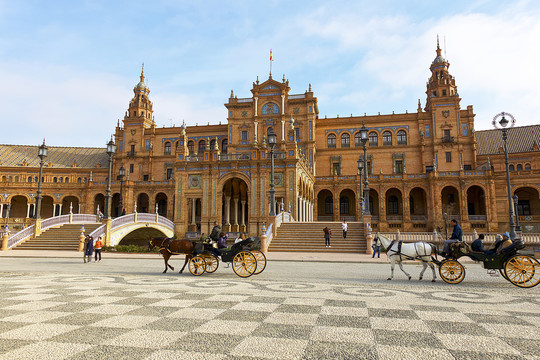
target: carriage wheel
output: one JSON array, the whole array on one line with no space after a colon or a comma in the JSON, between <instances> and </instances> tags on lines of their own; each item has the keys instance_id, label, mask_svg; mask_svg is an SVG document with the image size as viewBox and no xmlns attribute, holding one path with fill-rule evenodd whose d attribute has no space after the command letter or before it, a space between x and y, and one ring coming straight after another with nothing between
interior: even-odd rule
<instances>
[{"instance_id":1,"label":"carriage wheel","mask_svg":"<svg viewBox=\"0 0 540 360\"><path fill-rule=\"evenodd\" d=\"M205 254L204 259L206 263L205 271L208 273L212 273L216 271L218 268L219 264L219 260L215 255L211 254L210 255L206 255Z\"/></svg>"},{"instance_id":2,"label":"carriage wheel","mask_svg":"<svg viewBox=\"0 0 540 360\"><path fill-rule=\"evenodd\" d=\"M202 275L205 271L206 263L203 257L199 255L197 255L192 258L189 262L188 267L192 275L198 276Z\"/></svg>"},{"instance_id":3,"label":"carriage wheel","mask_svg":"<svg viewBox=\"0 0 540 360\"><path fill-rule=\"evenodd\" d=\"M503 278L509 281L510 281L506 275L504 271L504 268L500 268L502 269L499 269L500 275L502 275Z\"/></svg>"},{"instance_id":4,"label":"carriage wheel","mask_svg":"<svg viewBox=\"0 0 540 360\"><path fill-rule=\"evenodd\" d=\"M254 275L258 275L259 274L265 269L266 265L266 259L265 254L258 250L251 250L251 253L255 256L257 263L257 267L255 273L254 271Z\"/></svg>"},{"instance_id":5,"label":"carriage wheel","mask_svg":"<svg viewBox=\"0 0 540 360\"><path fill-rule=\"evenodd\" d=\"M440 276L446 283L453 284L458 284L464 279L465 275L465 269L461 263L456 260L449 259L442 262L439 267L439 272Z\"/></svg>"},{"instance_id":6,"label":"carriage wheel","mask_svg":"<svg viewBox=\"0 0 540 360\"><path fill-rule=\"evenodd\" d=\"M232 262L233 266L233 271L240 277L246 278L254 274L257 269L257 261L255 257L251 252L247 251L241 251L235 255Z\"/></svg>"},{"instance_id":7,"label":"carriage wheel","mask_svg":"<svg viewBox=\"0 0 540 360\"><path fill-rule=\"evenodd\" d=\"M526 288L534 287L540 283L540 262L532 257L525 255L513 255L504 265L504 271L507 279L513 284L519 287Z\"/></svg>"}]
</instances>

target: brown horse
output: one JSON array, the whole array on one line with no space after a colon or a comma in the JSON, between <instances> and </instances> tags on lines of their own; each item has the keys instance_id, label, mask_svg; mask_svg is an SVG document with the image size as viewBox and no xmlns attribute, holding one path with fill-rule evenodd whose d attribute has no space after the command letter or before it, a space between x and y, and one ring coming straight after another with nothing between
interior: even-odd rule
<instances>
[{"instance_id":1,"label":"brown horse","mask_svg":"<svg viewBox=\"0 0 540 360\"><path fill-rule=\"evenodd\" d=\"M185 254L185 262L182 268L179 273L182 273L184 269L189 261L193 256L194 246L193 242L188 240L178 240L171 238L161 237L151 239L148 244L150 250L155 247L159 247L159 251L163 256L165 264L165 269L162 273L166 273L169 268L174 271L174 267L168 264L168 260L172 255Z\"/></svg>"}]
</instances>

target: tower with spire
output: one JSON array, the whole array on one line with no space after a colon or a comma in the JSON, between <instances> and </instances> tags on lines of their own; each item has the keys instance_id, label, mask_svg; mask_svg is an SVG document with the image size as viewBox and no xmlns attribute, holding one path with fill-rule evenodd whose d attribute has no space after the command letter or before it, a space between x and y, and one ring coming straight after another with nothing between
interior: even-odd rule
<instances>
[{"instance_id":1,"label":"tower with spire","mask_svg":"<svg viewBox=\"0 0 540 360\"><path fill-rule=\"evenodd\" d=\"M431 76L428 82L426 91L427 97L425 110L430 111L439 104L450 104L459 106L460 99L455 82L455 78L450 74L448 70L450 63L441 55L442 51L439 44L439 39L437 35L437 46L436 53L437 55L430 66Z\"/></svg>"},{"instance_id":2,"label":"tower with spire","mask_svg":"<svg viewBox=\"0 0 540 360\"><path fill-rule=\"evenodd\" d=\"M145 83L144 69L144 65L143 63L139 83L133 88L134 95L129 104L128 110L124 118L124 125L141 124L146 128L150 128L153 124L153 105L149 98L150 90Z\"/></svg>"}]
</instances>

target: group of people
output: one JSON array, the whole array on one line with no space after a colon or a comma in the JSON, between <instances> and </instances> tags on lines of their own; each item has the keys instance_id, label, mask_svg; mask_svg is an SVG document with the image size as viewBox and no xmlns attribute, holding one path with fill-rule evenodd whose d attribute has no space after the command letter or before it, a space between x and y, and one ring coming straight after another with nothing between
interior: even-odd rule
<instances>
[{"instance_id":1,"label":"group of people","mask_svg":"<svg viewBox=\"0 0 540 360\"><path fill-rule=\"evenodd\" d=\"M325 247L330 248L331 248L330 241L330 239L332 235L331 228L330 230L327 226L323 229L325 241ZM372 256L373 258L377 252L380 259L380 253L382 244L381 243L379 239L378 238L372 246L373 250L373 254ZM348 226L347 222L344 218L343 221L341 225L343 234L343 238L345 239L347 238Z\"/></svg>"},{"instance_id":2,"label":"group of people","mask_svg":"<svg viewBox=\"0 0 540 360\"><path fill-rule=\"evenodd\" d=\"M508 232L502 234L497 234L495 240L494 247L490 249L485 249L483 243L484 238L485 238L484 234L479 234L478 238L474 240L471 246L471 250L475 252L480 252L489 255L494 254L498 254L505 248L512 245L512 241ZM463 241L463 233L462 229L458 223L456 219L452 219L451 223L453 226L453 230L450 239L444 241L443 251L440 255L447 257L451 255L450 250L450 244Z\"/></svg>"},{"instance_id":3,"label":"group of people","mask_svg":"<svg viewBox=\"0 0 540 360\"><path fill-rule=\"evenodd\" d=\"M221 227L214 220L212 231L208 237L215 243L217 243L216 255L220 255L223 249L228 250L227 243L228 235L224 232L223 232ZM247 238L247 236L244 232L240 232L234 243L237 243ZM207 237L203 232L200 239L202 241L206 241Z\"/></svg>"},{"instance_id":4,"label":"group of people","mask_svg":"<svg viewBox=\"0 0 540 360\"><path fill-rule=\"evenodd\" d=\"M95 262L101 261L101 252L104 245L101 235L94 243L94 238L88 235L84 239L83 254L83 259L84 263L90 263L93 255L95 255Z\"/></svg>"}]
</instances>

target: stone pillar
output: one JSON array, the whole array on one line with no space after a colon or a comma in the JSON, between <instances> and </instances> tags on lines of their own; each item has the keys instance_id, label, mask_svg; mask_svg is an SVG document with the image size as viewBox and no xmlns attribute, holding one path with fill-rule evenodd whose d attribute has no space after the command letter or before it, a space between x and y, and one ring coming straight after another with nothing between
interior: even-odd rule
<instances>
[{"instance_id":1,"label":"stone pillar","mask_svg":"<svg viewBox=\"0 0 540 360\"><path fill-rule=\"evenodd\" d=\"M241 200L241 220L240 224L241 226L245 227L245 208L246 201L245 200ZM244 227L244 231L245 231L245 229Z\"/></svg>"},{"instance_id":2,"label":"stone pillar","mask_svg":"<svg viewBox=\"0 0 540 360\"><path fill-rule=\"evenodd\" d=\"M254 97L255 103L255 116L259 115L258 114L258 97Z\"/></svg>"},{"instance_id":3,"label":"stone pillar","mask_svg":"<svg viewBox=\"0 0 540 360\"><path fill-rule=\"evenodd\" d=\"M226 200L225 207L225 225L230 225L230 202L231 196L225 196L225 202Z\"/></svg>"},{"instance_id":4,"label":"stone pillar","mask_svg":"<svg viewBox=\"0 0 540 360\"><path fill-rule=\"evenodd\" d=\"M9 233L10 235L9 230L5 232L4 233L2 239L2 246L1 250L3 251L7 251L8 249Z\"/></svg>"},{"instance_id":5,"label":"stone pillar","mask_svg":"<svg viewBox=\"0 0 540 360\"><path fill-rule=\"evenodd\" d=\"M58 204L59 208L59 209L58 213L60 217L62 214L62 204Z\"/></svg>"},{"instance_id":6,"label":"stone pillar","mask_svg":"<svg viewBox=\"0 0 540 360\"><path fill-rule=\"evenodd\" d=\"M333 196L333 221L339 221L339 201L339 197L334 196L334 193Z\"/></svg>"},{"instance_id":7,"label":"stone pillar","mask_svg":"<svg viewBox=\"0 0 540 360\"><path fill-rule=\"evenodd\" d=\"M193 198L191 204L192 202L192 220L191 225L196 225L196 200L198 199Z\"/></svg>"},{"instance_id":8,"label":"stone pillar","mask_svg":"<svg viewBox=\"0 0 540 360\"><path fill-rule=\"evenodd\" d=\"M84 245L85 235L82 231L79 236L78 251L78 252L82 252L84 248Z\"/></svg>"},{"instance_id":9,"label":"stone pillar","mask_svg":"<svg viewBox=\"0 0 540 360\"><path fill-rule=\"evenodd\" d=\"M285 140L285 122L283 119L281 122L281 131L282 139L281 139L283 143Z\"/></svg>"},{"instance_id":10,"label":"stone pillar","mask_svg":"<svg viewBox=\"0 0 540 360\"><path fill-rule=\"evenodd\" d=\"M281 110L281 115L284 115L285 113L285 96L283 93L281 96L282 103L281 101L281 106L282 112Z\"/></svg>"},{"instance_id":11,"label":"stone pillar","mask_svg":"<svg viewBox=\"0 0 540 360\"><path fill-rule=\"evenodd\" d=\"M238 226L238 197L234 197L233 199L234 205L234 221L233 225L236 226Z\"/></svg>"},{"instance_id":12,"label":"stone pillar","mask_svg":"<svg viewBox=\"0 0 540 360\"><path fill-rule=\"evenodd\" d=\"M30 216L30 208L31 204L27 204L27 212L26 217L29 218Z\"/></svg>"},{"instance_id":13,"label":"stone pillar","mask_svg":"<svg viewBox=\"0 0 540 360\"><path fill-rule=\"evenodd\" d=\"M254 123L254 142L257 143L258 139L258 123L256 120Z\"/></svg>"},{"instance_id":14,"label":"stone pillar","mask_svg":"<svg viewBox=\"0 0 540 360\"><path fill-rule=\"evenodd\" d=\"M57 216L56 215L56 205L58 205L53 203L53 217Z\"/></svg>"},{"instance_id":15,"label":"stone pillar","mask_svg":"<svg viewBox=\"0 0 540 360\"><path fill-rule=\"evenodd\" d=\"M266 253L267 253L267 237L265 233L262 233L261 237L260 235L261 252Z\"/></svg>"},{"instance_id":16,"label":"stone pillar","mask_svg":"<svg viewBox=\"0 0 540 360\"><path fill-rule=\"evenodd\" d=\"M3 210L4 204L0 203L0 218L3 218Z\"/></svg>"}]
</instances>

